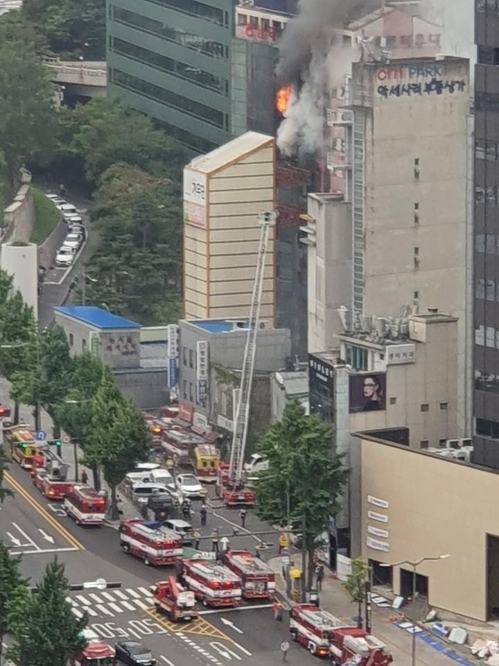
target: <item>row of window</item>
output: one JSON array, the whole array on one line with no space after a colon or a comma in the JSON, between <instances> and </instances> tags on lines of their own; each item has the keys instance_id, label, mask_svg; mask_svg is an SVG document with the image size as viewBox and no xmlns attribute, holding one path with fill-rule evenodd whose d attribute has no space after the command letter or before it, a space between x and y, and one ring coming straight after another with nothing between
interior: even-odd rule
<instances>
[{"instance_id":1,"label":"row of window","mask_svg":"<svg viewBox=\"0 0 499 666\"><path fill-rule=\"evenodd\" d=\"M229 116L218 110L182 96L143 80L132 76L118 69L110 69L110 78L111 82L118 86L131 90L192 116L199 118L210 124L229 131Z\"/></svg>"},{"instance_id":2,"label":"row of window","mask_svg":"<svg viewBox=\"0 0 499 666\"><path fill-rule=\"evenodd\" d=\"M493 254L499 254L499 234L476 234L475 239L475 248L476 252L482 253Z\"/></svg>"},{"instance_id":3,"label":"row of window","mask_svg":"<svg viewBox=\"0 0 499 666\"><path fill-rule=\"evenodd\" d=\"M182 350L182 362L185 367L189 366L191 369L195 369L196 365L196 355L193 349L189 350L185 345Z\"/></svg>"},{"instance_id":4,"label":"row of window","mask_svg":"<svg viewBox=\"0 0 499 666\"><path fill-rule=\"evenodd\" d=\"M499 377L492 375L482 376L475 378L474 384L474 388L477 390L495 393L499 393Z\"/></svg>"},{"instance_id":5,"label":"row of window","mask_svg":"<svg viewBox=\"0 0 499 666\"><path fill-rule=\"evenodd\" d=\"M228 96L229 92L229 82L208 72L196 68L161 54L117 38L110 38L110 47L114 52L147 64L166 72L170 73L179 78L190 81L198 85Z\"/></svg>"},{"instance_id":6,"label":"row of window","mask_svg":"<svg viewBox=\"0 0 499 666\"><path fill-rule=\"evenodd\" d=\"M229 59L229 47L219 42L209 40L183 30L169 26L164 23L122 8L111 6L111 17L114 21L145 31L203 54L215 58Z\"/></svg>"},{"instance_id":7,"label":"row of window","mask_svg":"<svg viewBox=\"0 0 499 666\"><path fill-rule=\"evenodd\" d=\"M200 154L211 152L219 146L198 136L162 121L156 119L154 124L161 128L171 137Z\"/></svg>"},{"instance_id":8,"label":"row of window","mask_svg":"<svg viewBox=\"0 0 499 666\"><path fill-rule=\"evenodd\" d=\"M478 419L477 417L475 426L476 428L476 435L482 435L488 437L499 439L499 423L497 422L484 419Z\"/></svg>"},{"instance_id":9,"label":"row of window","mask_svg":"<svg viewBox=\"0 0 499 666\"><path fill-rule=\"evenodd\" d=\"M475 203L480 204L485 204L485 202L495 204L499 203L499 187L489 187L485 188L477 186L475 188ZM499 106L498 109L499 112Z\"/></svg>"},{"instance_id":10,"label":"row of window","mask_svg":"<svg viewBox=\"0 0 499 666\"><path fill-rule=\"evenodd\" d=\"M478 63L482 64L495 66L499 64L499 49L494 47L483 46L479 46L477 50L477 57Z\"/></svg>"},{"instance_id":11,"label":"row of window","mask_svg":"<svg viewBox=\"0 0 499 666\"><path fill-rule=\"evenodd\" d=\"M483 13L499 13L499 0L476 0L476 11Z\"/></svg>"},{"instance_id":12,"label":"row of window","mask_svg":"<svg viewBox=\"0 0 499 666\"><path fill-rule=\"evenodd\" d=\"M486 327L481 325L475 329L475 345L479 346L483 346L489 348L494 348L499 349L499 331L492 327Z\"/></svg>"},{"instance_id":13,"label":"row of window","mask_svg":"<svg viewBox=\"0 0 499 666\"><path fill-rule=\"evenodd\" d=\"M495 141L492 141L484 139L476 139L475 144L475 157L478 159L486 159L490 161L496 161L499 157L499 143Z\"/></svg>"},{"instance_id":14,"label":"row of window","mask_svg":"<svg viewBox=\"0 0 499 666\"><path fill-rule=\"evenodd\" d=\"M499 301L499 281L497 282L494 280L477 279L475 283L475 297L480 300L495 301Z\"/></svg>"},{"instance_id":15,"label":"row of window","mask_svg":"<svg viewBox=\"0 0 499 666\"><path fill-rule=\"evenodd\" d=\"M171 8L183 13L212 22L223 27L229 27L229 13L205 3L197 0L147 0L151 2Z\"/></svg>"},{"instance_id":16,"label":"row of window","mask_svg":"<svg viewBox=\"0 0 499 666\"><path fill-rule=\"evenodd\" d=\"M499 111L499 93L480 92L476 92L475 97L474 107L476 111Z\"/></svg>"}]
</instances>

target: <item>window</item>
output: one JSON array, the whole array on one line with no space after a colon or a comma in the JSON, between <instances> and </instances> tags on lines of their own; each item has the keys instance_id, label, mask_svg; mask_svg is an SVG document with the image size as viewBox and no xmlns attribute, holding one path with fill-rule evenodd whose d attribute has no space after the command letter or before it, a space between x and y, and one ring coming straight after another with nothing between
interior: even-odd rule
<instances>
[{"instance_id":1,"label":"window","mask_svg":"<svg viewBox=\"0 0 499 666\"><path fill-rule=\"evenodd\" d=\"M390 405L395 405L397 401L397 398L395 397L390 397L389 402Z\"/></svg>"},{"instance_id":2,"label":"window","mask_svg":"<svg viewBox=\"0 0 499 666\"><path fill-rule=\"evenodd\" d=\"M418 256L419 254L419 249L421 248L417 247L414 247L414 255Z\"/></svg>"},{"instance_id":3,"label":"window","mask_svg":"<svg viewBox=\"0 0 499 666\"><path fill-rule=\"evenodd\" d=\"M448 407L448 403L447 402L444 402L440 403L440 410L442 411L446 411Z\"/></svg>"},{"instance_id":4,"label":"window","mask_svg":"<svg viewBox=\"0 0 499 666\"><path fill-rule=\"evenodd\" d=\"M194 402L194 398L193 385L192 383L189 383L189 402L193 403Z\"/></svg>"},{"instance_id":5,"label":"window","mask_svg":"<svg viewBox=\"0 0 499 666\"><path fill-rule=\"evenodd\" d=\"M445 439L439 439L439 447L445 447L446 445L447 440Z\"/></svg>"},{"instance_id":6,"label":"window","mask_svg":"<svg viewBox=\"0 0 499 666\"><path fill-rule=\"evenodd\" d=\"M419 158L414 158L414 166L417 167L419 166L420 162Z\"/></svg>"},{"instance_id":7,"label":"window","mask_svg":"<svg viewBox=\"0 0 499 666\"><path fill-rule=\"evenodd\" d=\"M424 440L420 441L420 449L428 449L429 445L429 440Z\"/></svg>"},{"instance_id":8,"label":"window","mask_svg":"<svg viewBox=\"0 0 499 666\"><path fill-rule=\"evenodd\" d=\"M69 335L69 343L70 347L73 347L74 343L74 336L71 332Z\"/></svg>"},{"instance_id":9,"label":"window","mask_svg":"<svg viewBox=\"0 0 499 666\"><path fill-rule=\"evenodd\" d=\"M184 400L187 400L187 381L185 380L183 380L183 396Z\"/></svg>"},{"instance_id":10,"label":"window","mask_svg":"<svg viewBox=\"0 0 499 666\"><path fill-rule=\"evenodd\" d=\"M347 345L346 348L346 362L355 370L364 371L368 371L368 350L358 347Z\"/></svg>"},{"instance_id":11,"label":"window","mask_svg":"<svg viewBox=\"0 0 499 666\"><path fill-rule=\"evenodd\" d=\"M194 367L194 352L193 350L189 350L189 366L192 370Z\"/></svg>"},{"instance_id":12,"label":"window","mask_svg":"<svg viewBox=\"0 0 499 666\"><path fill-rule=\"evenodd\" d=\"M414 204L414 210L417 211L419 210L419 204L420 203L416 202Z\"/></svg>"},{"instance_id":13,"label":"window","mask_svg":"<svg viewBox=\"0 0 499 666\"><path fill-rule=\"evenodd\" d=\"M420 408L420 411L423 412L428 412L429 410L429 404L422 404Z\"/></svg>"},{"instance_id":14,"label":"window","mask_svg":"<svg viewBox=\"0 0 499 666\"><path fill-rule=\"evenodd\" d=\"M476 419L476 434L497 439L499 439L499 423L493 421L482 419Z\"/></svg>"},{"instance_id":15,"label":"window","mask_svg":"<svg viewBox=\"0 0 499 666\"><path fill-rule=\"evenodd\" d=\"M187 367L187 353L188 351L186 347L184 345L183 350L183 365Z\"/></svg>"},{"instance_id":16,"label":"window","mask_svg":"<svg viewBox=\"0 0 499 666\"><path fill-rule=\"evenodd\" d=\"M203 2L199 2L198 0L148 0L154 3L175 9L180 12L202 19L209 21L221 26L228 24L228 16L224 16L223 10L211 6Z\"/></svg>"},{"instance_id":17,"label":"window","mask_svg":"<svg viewBox=\"0 0 499 666\"><path fill-rule=\"evenodd\" d=\"M414 291L413 296L414 299L419 299L419 291Z\"/></svg>"},{"instance_id":18,"label":"window","mask_svg":"<svg viewBox=\"0 0 499 666\"><path fill-rule=\"evenodd\" d=\"M83 351L87 350L86 349L87 343L85 339L83 339L81 344L82 350Z\"/></svg>"}]
</instances>

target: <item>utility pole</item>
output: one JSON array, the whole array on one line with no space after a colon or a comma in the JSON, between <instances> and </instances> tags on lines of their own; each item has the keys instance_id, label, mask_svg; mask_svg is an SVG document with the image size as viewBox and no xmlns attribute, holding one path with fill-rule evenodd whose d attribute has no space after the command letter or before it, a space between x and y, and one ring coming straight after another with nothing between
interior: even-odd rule
<instances>
[{"instance_id":1,"label":"utility pole","mask_svg":"<svg viewBox=\"0 0 499 666\"><path fill-rule=\"evenodd\" d=\"M306 519L305 514L302 519L302 582L302 603L306 603L307 599L306 598L307 584L306 586L307 563L307 550L306 527Z\"/></svg>"}]
</instances>

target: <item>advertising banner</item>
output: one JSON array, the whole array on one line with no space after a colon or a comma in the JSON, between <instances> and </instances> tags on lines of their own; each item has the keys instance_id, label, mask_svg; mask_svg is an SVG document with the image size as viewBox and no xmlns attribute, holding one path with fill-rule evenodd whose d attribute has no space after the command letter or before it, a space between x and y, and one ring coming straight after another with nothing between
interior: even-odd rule
<instances>
[{"instance_id":1,"label":"advertising banner","mask_svg":"<svg viewBox=\"0 0 499 666\"><path fill-rule=\"evenodd\" d=\"M386 409L386 373L363 373L361 374L351 374L349 380L349 409L350 413L377 411L382 411Z\"/></svg>"},{"instance_id":2,"label":"advertising banner","mask_svg":"<svg viewBox=\"0 0 499 666\"><path fill-rule=\"evenodd\" d=\"M205 229L207 225L206 216L207 194L207 178L205 174L194 171L184 168L183 177L184 223L201 228Z\"/></svg>"}]
</instances>

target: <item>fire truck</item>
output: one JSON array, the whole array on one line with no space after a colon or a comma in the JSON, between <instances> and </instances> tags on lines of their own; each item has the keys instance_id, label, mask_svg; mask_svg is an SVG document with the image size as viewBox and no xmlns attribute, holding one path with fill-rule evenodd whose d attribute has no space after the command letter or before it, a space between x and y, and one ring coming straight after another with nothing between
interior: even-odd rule
<instances>
[{"instance_id":1,"label":"fire truck","mask_svg":"<svg viewBox=\"0 0 499 666\"><path fill-rule=\"evenodd\" d=\"M330 655L330 648L331 638L334 630L348 626L338 618L312 604L299 604L293 606L290 613L290 618L289 629L292 639L307 648L311 654L321 657L326 657Z\"/></svg>"},{"instance_id":2,"label":"fire truck","mask_svg":"<svg viewBox=\"0 0 499 666\"><path fill-rule=\"evenodd\" d=\"M353 663L359 666L388 666L392 663L393 659L392 655L386 650L386 645L379 640L362 629L351 627L334 629L331 634L330 655L335 666L339 666L349 663Z\"/></svg>"},{"instance_id":3,"label":"fire truck","mask_svg":"<svg viewBox=\"0 0 499 666\"><path fill-rule=\"evenodd\" d=\"M184 588L172 575L167 581L158 582L156 585L151 587L155 607L158 612L165 612L173 622L186 621L192 621L198 617L198 610L196 604L195 596L193 592Z\"/></svg>"},{"instance_id":4,"label":"fire truck","mask_svg":"<svg viewBox=\"0 0 499 666\"><path fill-rule=\"evenodd\" d=\"M65 462L46 445L40 447L35 455L31 473L33 483L45 497L54 500L62 500L69 493L73 490L74 483L67 480L68 466Z\"/></svg>"},{"instance_id":5,"label":"fire truck","mask_svg":"<svg viewBox=\"0 0 499 666\"><path fill-rule=\"evenodd\" d=\"M69 659L70 666L116 666L117 661L115 649L101 640L95 632L89 629L84 629L79 636L81 646L77 653Z\"/></svg>"},{"instance_id":6,"label":"fire truck","mask_svg":"<svg viewBox=\"0 0 499 666\"><path fill-rule=\"evenodd\" d=\"M196 475L199 481L203 483L207 483L216 482L219 463L220 460L218 451L215 445L211 444L200 444L195 446L193 452L193 463Z\"/></svg>"},{"instance_id":7,"label":"fire truck","mask_svg":"<svg viewBox=\"0 0 499 666\"><path fill-rule=\"evenodd\" d=\"M77 525L86 525L99 526L103 525L106 515L106 498L96 490L87 486L81 485L74 485L72 491L65 495L63 507L66 511L67 515L75 521Z\"/></svg>"},{"instance_id":8,"label":"fire truck","mask_svg":"<svg viewBox=\"0 0 499 666\"><path fill-rule=\"evenodd\" d=\"M198 559L184 560L184 568L183 579L188 587L202 603L204 606L221 607L235 606L239 604L242 594L242 580L228 568L213 561Z\"/></svg>"},{"instance_id":9,"label":"fire truck","mask_svg":"<svg viewBox=\"0 0 499 666\"><path fill-rule=\"evenodd\" d=\"M244 506L251 507L255 505L256 497L255 491L250 489L242 484L235 484L231 482L229 464L221 462L218 469L218 475L216 481L216 493L218 497L223 498L227 506Z\"/></svg>"},{"instance_id":10,"label":"fire truck","mask_svg":"<svg viewBox=\"0 0 499 666\"><path fill-rule=\"evenodd\" d=\"M183 551L182 537L172 531L165 528L158 522L129 519L122 522L120 526L120 545L125 553L129 553L143 560L146 565L162 566L174 564L181 559Z\"/></svg>"},{"instance_id":11,"label":"fire truck","mask_svg":"<svg viewBox=\"0 0 499 666\"><path fill-rule=\"evenodd\" d=\"M224 556L224 563L237 575L242 579L242 596L246 599L272 599L275 592L275 574L269 566L261 560L255 557L245 550L228 550Z\"/></svg>"},{"instance_id":12,"label":"fire truck","mask_svg":"<svg viewBox=\"0 0 499 666\"><path fill-rule=\"evenodd\" d=\"M11 430L5 431L5 438L10 447L11 457L23 468L29 470L32 468L35 454L38 448L34 432L25 426L20 426Z\"/></svg>"}]
</instances>

